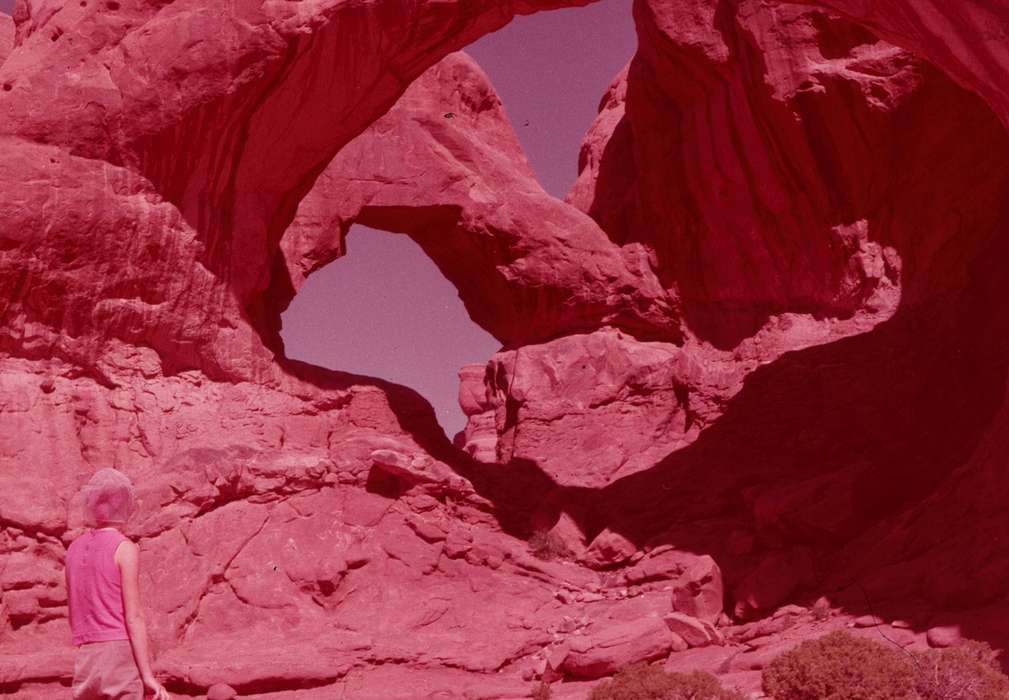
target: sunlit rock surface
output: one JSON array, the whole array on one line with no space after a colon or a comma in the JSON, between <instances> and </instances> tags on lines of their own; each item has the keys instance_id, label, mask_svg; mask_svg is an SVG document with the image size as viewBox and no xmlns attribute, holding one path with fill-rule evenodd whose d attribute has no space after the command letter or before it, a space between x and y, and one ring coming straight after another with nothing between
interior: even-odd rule
<instances>
[{"instance_id":1,"label":"sunlit rock surface","mask_svg":"<svg viewBox=\"0 0 1009 700\"><path fill-rule=\"evenodd\" d=\"M565 202L549 197L535 181L491 84L459 48L522 13L584 2L217 2L18 2L14 24L0 16L0 690L11 698L62 697L73 669L62 574L63 552L81 527L74 493L97 467L117 466L137 482L143 512L129 528L144 552L144 588L158 665L177 697L201 697L217 684L254 698L525 698L538 678L555 679L555 698L583 699L596 680L633 661L658 660L671 670L706 669L757 697L762 665L797 642L849 624L912 648L973 636L1009 648L1006 376L1007 62L1008 4L823 0L821 7L747 0L638 0L634 7L641 48L607 93L584 144L578 181ZM470 422L453 441L441 433L430 407L411 389L283 359L279 316L309 274L344 253L343 237L354 222L412 236L455 285L474 320L503 341L501 353L460 370L460 402Z\"/></svg>"}]
</instances>

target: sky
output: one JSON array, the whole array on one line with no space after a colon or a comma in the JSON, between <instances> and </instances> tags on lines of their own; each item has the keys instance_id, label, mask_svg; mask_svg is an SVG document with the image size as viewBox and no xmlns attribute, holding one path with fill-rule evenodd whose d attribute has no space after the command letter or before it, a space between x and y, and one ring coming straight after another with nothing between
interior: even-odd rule
<instances>
[{"instance_id":1,"label":"sky","mask_svg":"<svg viewBox=\"0 0 1009 700\"><path fill-rule=\"evenodd\" d=\"M381 378L412 387L428 399L450 438L466 422L458 406L458 369L466 363L487 361L500 344L470 320L456 291L410 238L355 226L347 239L348 254L311 276L283 316L283 335L287 356L334 369ZM531 164L546 191L562 198L574 182L580 145L608 85L633 54L636 44L629 0L602 0L592 5L519 17L502 29L477 41L466 49L490 77L503 102ZM0 9L10 12L14 0L0 0Z\"/></svg>"},{"instance_id":2,"label":"sky","mask_svg":"<svg viewBox=\"0 0 1009 700\"><path fill-rule=\"evenodd\" d=\"M15 0L0 0L0 10L7 14L11 14L12 13Z\"/></svg>"}]
</instances>

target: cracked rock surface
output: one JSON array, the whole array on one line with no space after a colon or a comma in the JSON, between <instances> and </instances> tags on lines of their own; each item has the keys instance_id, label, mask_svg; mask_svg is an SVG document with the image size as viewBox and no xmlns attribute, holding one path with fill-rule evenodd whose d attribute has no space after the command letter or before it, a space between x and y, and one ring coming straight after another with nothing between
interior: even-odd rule
<instances>
[{"instance_id":1,"label":"cracked rock surface","mask_svg":"<svg viewBox=\"0 0 1009 700\"><path fill-rule=\"evenodd\" d=\"M492 84L460 48L523 13L587 4L587 0L89 1L19 0L13 19L0 17L0 696L30 699L64 696L73 670L62 568L65 548L82 529L75 493L96 468L116 466L137 483L142 513L128 528L144 553L143 588L158 666L175 696L376 700L523 699L540 679L552 682L555 699L583 700L598 680L638 660L712 672L756 699L761 668L792 645L841 627L911 649L975 638L1009 649L1009 527L1003 495L1009 487L1007 257L1009 5L1003 0L784 3L753 0L635 0L639 51L608 90L582 147L577 184L564 201L548 196L534 178ZM457 288L472 318L503 342L497 354L459 371L466 430L445 437L425 400L406 387L285 359L279 317L310 274L345 253L344 237L355 222L411 236Z\"/></svg>"}]
</instances>

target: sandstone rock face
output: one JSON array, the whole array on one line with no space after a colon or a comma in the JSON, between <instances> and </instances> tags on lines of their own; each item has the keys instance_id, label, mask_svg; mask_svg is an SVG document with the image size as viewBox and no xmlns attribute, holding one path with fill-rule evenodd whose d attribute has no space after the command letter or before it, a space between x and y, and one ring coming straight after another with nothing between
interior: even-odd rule
<instances>
[{"instance_id":1,"label":"sandstone rock face","mask_svg":"<svg viewBox=\"0 0 1009 700\"><path fill-rule=\"evenodd\" d=\"M157 663L175 694L271 698L520 698L535 678L561 678L571 700L625 664L667 658L665 667L714 670L749 691L771 655L805 638L869 618L910 649L976 635L1006 649L1007 484L1009 324L1005 313L1009 159L1005 3L825 0L809 5L738 0L637 0L638 53L609 89L582 151L579 181L565 202L548 197L534 179L491 84L459 48L521 13L584 4L583 0L226 2L210 1L71 3L19 0L13 22L0 17L0 694L21 699L60 694L74 669L61 567L66 546L82 530L76 490L97 467L119 467L137 482L142 510L129 529L144 551L143 581ZM280 315L310 273L346 252L354 222L411 235L457 287L473 319L503 341L499 354L460 371L460 402L470 421L453 445L441 432L427 403L409 388L285 360L279 339ZM547 552L526 541L535 531L561 543Z\"/></svg>"},{"instance_id":2,"label":"sandstone rock face","mask_svg":"<svg viewBox=\"0 0 1009 700\"><path fill-rule=\"evenodd\" d=\"M582 159L582 177L570 200L593 215L616 241L641 241L656 255L663 284L676 286L690 330L718 347L733 347L779 314L793 312L845 318L862 313L892 315L897 299L907 306L925 295L939 296L962 281L963 269L922 276L911 271L954 262L929 257L929 251L909 242L926 226L938 240L948 240L958 228L941 199L948 190L931 166L931 151L920 146L931 137L955 139L965 123L935 118L937 111L918 109L923 100L948 110L959 91L931 67L851 24L785 3L770 10L755 2L743 2L720 23L713 3L697 2L691 13L675 2L639 2L642 49L606 98L600 120L590 134ZM897 184L882 184L901 171L917 181L908 191L935 191L935 211L922 210L919 200L891 196ZM997 125L980 105L976 109L994 139L1000 138ZM988 231L995 221L986 219L969 228ZM893 215L879 219L882 200ZM964 167L985 158L979 153L964 161ZM672 103L687 106L675 114L665 106ZM675 120L671 127L659 127L664 116ZM846 121L825 118L843 111ZM963 192L977 193L977 182Z\"/></svg>"},{"instance_id":3,"label":"sandstone rock face","mask_svg":"<svg viewBox=\"0 0 1009 700\"><path fill-rule=\"evenodd\" d=\"M927 491L948 473L991 413L968 397L991 383L977 374L966 392L957 380L924 398L912 376L956 364L963 351L981 359L993 353L989 331L959 329L973 294L991 286L972 270L976 256L996 245L1004 214L1000 202L1006 153L1004 128L982 102L961 90L935 68L844 20L794 5L746 3L716 18L715 3L642 2L637 5L642 48L608 93L582 152L582 174L568 201L592 215L615 242L637 250L643 246L663 287L669 289L689 333L667 352L679 361L663 363L665 392L650 387L637 397L640 369L606 377L578 393L578 356L592 357L569 337L508 351L490 362L465 437L471 454L481 461L535 463L560 486L614 486L608 501L645 510L639 496L654 499L657 520L669 506L655 486L731 496L741 482L757 482L747 497L762 529L787 532L802 538L849 538L888 509L883 492L903 494L910 479ZM923 439L922 425L941 425L946 419L961 422L965 438L950 441ZM888 421L911 403L929 407L906 422ZM858 494L869 473L882 480L875 495ZM938 173L932 158L937 151L958 154ZM897 388L885 398L870 396L883 378ZM635 421L642 429L607 432L605 425ZM960 134L978 134L969 153L960 146ZM647 467L665 450L664 470ZM681 484L684 471L705 482ZM641 356L623 348L607 356ZM607 402L601 394L632 399ZM652 477L627 479L642 470Z\"/></svg>"},{"instance_id":4,"label":"sandstone rock face","mask_svg":"<svg viewBox=\"0 0 1009 700\"><path fill-rule=\"evenodd\" d=\"M853 0L816 0L810 3L842 13L869 28L875 33L928 59L959 83L985 98L1004 122L1009 123L1009 101L1004 90L1005 76L1009 70L1009 59L1002 49L1002 41L1009 29L1004 3L969 0L951 7L936 0L907 0L881 5ZM972 41L965 42L951 41L950 36L972 36Z\"/></svg>"},{"instance_id":5,"label":"sandstone rock face","mask_svg":"<svg viewBox=\"0 0 1009 700\"><path fill-rule=\"evenodd\" d=\"M1001 312L987 313L1003 284L994 266L982 261L1003 247L1004 209L989 182L1001 182L1006 154L1004 128L995 115L936 68L882 41L859 25L795 5L687 3L638 2L636 12L642 43L638 54L608 92L582 152L582 175L568 200L591 214L616 242L646 245L664 286L674 288L689 336L681 350L709 369L725 350L743 388L725 391L697 438L649 470L612 483L591 517L604 517L609 527L648 538L677 515L662 515L706 499L715 503L707 514L731 507L740 494L762 538L842 548L845 563L828 567L832 586L871 582L877 596L923 591L939 605L1000 597L1003 586L968 586L953 570L976 565L1003 572L1003 558L970 538L999 507L986 495L1004 490L998 464L1005 450L1000 414L1005 376L1005 320ZM999 20L958 8L947 25L923 2L904 17L901 3L875 15L863 2L847 10L874 30L892 21L887 37L917 50L923 37L934 37L937 53L954 25L988 37ZM953 387L922 393L921 374L970 383L978 400ZM957 143L964 132L979 137L980 150L936 149L937 142ZM941 485L967 459L972 486ZM965 155L950 171L934 167L937 152ZM972 202L971 224L961 225L959 202ZM967 525L949 542L951 521ZM986 516L967 512L983 503ZM867 524L885 521L860 538Z\"/></svg>"},{"instance_id":6,"label":"sandstone rock face","mask_svg":"<svg viewBox=\"0 0 1009 700\"><path fill-rule=\"evenodd\" d=\"M318 172L343 145L392 106L410 82L451 51L506 23L516 13L584 2L479 2L459 17L456 3L345 2L281 3L112 3L60 4L42 0L25 0L16 6L17 44L0 69L5 116L0 133L5 145L4 191L19 183L20 196L4 204L6 260L32 248L37 272L22 279L14 262L0 273L4 298L9 298L2 350L18 354L27 346L38 356L54 354L77 363L93 364L107 338L153 348L172 363L168 370L197 368L219 378L269 373L278 299L287 285L278 243ZM121 253L119 239L82 233L95 230L125 232L137 246L130 266L107 267ZM74 275L58 273L73 259ZM75 65L72 81L65 78L67 64ZM400 48L390 55L381 48L390 44ZM58 211L53 222L43 212Z\"/></svg>"},{"instance_id":7,"label":"sandstone rock face","mask_svg":"<svg viewBox=\"0 0 1009 700\"><path fill-rule=\"evenodd\" d=\"M737 618L751 618L760 612L770 612L788 600L800 587L812 585L816 581L812 562L808 552L801 549L772 553L762 560L759 566L738 584L734 592L735 604L734 613Z\"/></svg>"},{"instance_id":8,"label":"sandstone rock face","mask_svg":"<svg viewBox=\"0 0 1009 700\"><path fill-rule=\"evenodd\" d=\"M386 116L342 150L333 160L299 208L297 216L280 246L294 290L309 272L344 252L343 239L353 222L410 235L457 288L472 318L507 345L521 345L609 324L646 338L680 339L679 323L668 296L638 249L617 247L588 215L547 195L536 181L495 93L481 70L463 54L448 57L414 83Z\"/></svg>"},{"instance_id":9,"label":"sandstone rock face","mask_svg":"<svg viewBox=\"0 0 1009 700\"><path fill-rule=\"evenodd\" d=\"M14 37L14 27L13 20L7 15L0 14L0 65L5 60L13 47Z\"/></svg>"},{"instance_id":10,"label":"sandstone rock face","mask_svg":"<svg viewBox=\"0 0 1009 700\"><path fill-rule=\"evenodd\" d=\"M516 460L532 460L560 485L601 487L623 476L648 468L667 454L688 444L698 435L718 398L701 394L703 367L673 343L644 343L613 329L604 329L588 335L573 335L542 345L533 345L495 355L483 373L468 372L462 378L464 392L480 399L463 405L470 417L464 448L479 460L503 464ZM497 436L491 453L490 436Z\"/></svg>"},{"instance_id":11,"label":"sandstone rock face","mask_svg":"<svg viewBox=\"0 0 1009 700\"><path fill-rule=\"evenodd\" d=\"M561 666L562 670L577 678L597 678L610 675L631 664L650 661L667 656L674 642L674 637L660 618L650 618L611 626L597 635L575 641Z\"/></svg>"}]
</instances>

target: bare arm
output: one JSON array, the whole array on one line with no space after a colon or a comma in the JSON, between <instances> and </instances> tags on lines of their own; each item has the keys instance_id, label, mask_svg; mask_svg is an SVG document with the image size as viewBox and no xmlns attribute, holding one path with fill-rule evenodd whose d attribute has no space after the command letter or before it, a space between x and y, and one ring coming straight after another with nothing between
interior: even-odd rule
<instances>
[{"instance_id":1,"label":"bare arm","mask_svg":"<svg viewBox=\"0 0 1009 700\"><path fill-rule=\"evenodd\" d=\"M64 580L67 599L67 603L68 613L67 617L68 621L72 619L71 612L73 604L72 604L70 592L70 576L69 569L64 564Z\"/></svg>"},{"instance_id":2,"label":"bare arm","mask_svg":"<svg viewBox=\"0 0 1009 700\"><path fill-rule=\"evenodd\" d=\"M135 660L144 685L153 692L156 700L168 700L168 694L154 676L152 669L145 622L139 591L139 547L128 539L120 544L115 553L115 560L121 572L122 590L125 620Z\"/></svg>"}]
</instances>

